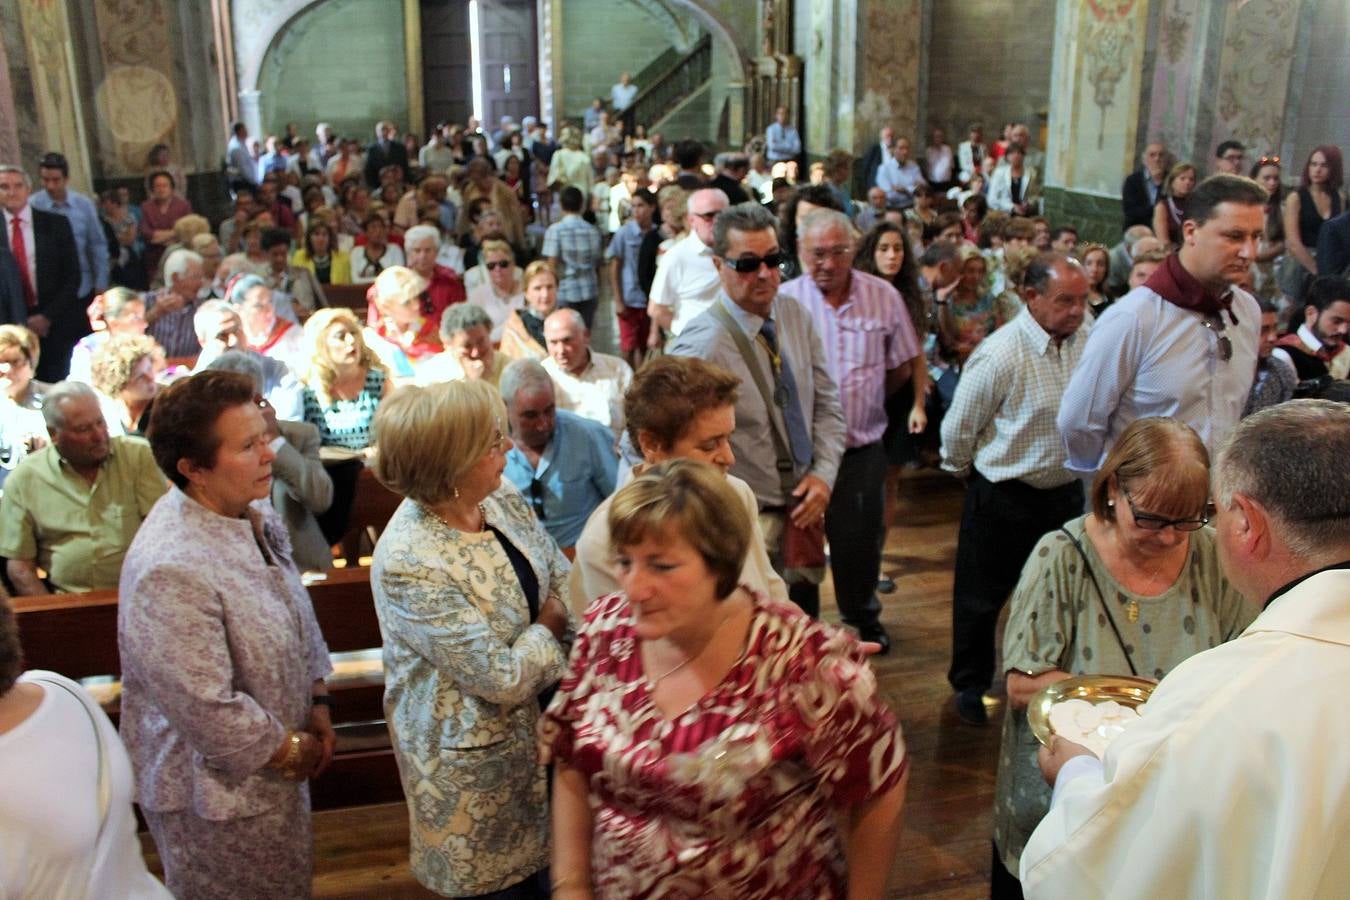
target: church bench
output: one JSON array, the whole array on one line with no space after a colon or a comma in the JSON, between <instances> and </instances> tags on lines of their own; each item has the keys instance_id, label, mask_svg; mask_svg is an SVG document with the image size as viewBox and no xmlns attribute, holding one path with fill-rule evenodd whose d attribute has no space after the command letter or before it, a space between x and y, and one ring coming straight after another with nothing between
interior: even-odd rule
<instances>
[{"instance_id":1,"label":"church bench","mask_svg":"<svg viewBox=\"0 0 1350 900\"><path fill-rule=\"evenodd\" d=\"M366 294L370 284L359 284L337 285L324 285L324 294L329 307L342 307L354 310L358 313L358 317L364 322L368 306Z\"/></svg>"},{"instance_id":2,"label":"church bench","mask_svg":"<svg viewBox=\"0 0 1350 900\"><path fill-rule=\"evenodd\" d=\"M315 810L403 800L403 794L382 711L383 677L378 657L368 652L380 648L381 637L370 588L369 569L334 569L308 587L317 618L331 653L337 656L335 674L328 681L333 700L331 712L338 740L333 766L310 785ZM17 617L26 668L51 670L76 679L120 675L117 635L117 591L101 591L88 593L16 597L12 602ZM117 722L116 690L94 685L94 694L113 697L103 706Z\"/></svg>"}]
</instances>

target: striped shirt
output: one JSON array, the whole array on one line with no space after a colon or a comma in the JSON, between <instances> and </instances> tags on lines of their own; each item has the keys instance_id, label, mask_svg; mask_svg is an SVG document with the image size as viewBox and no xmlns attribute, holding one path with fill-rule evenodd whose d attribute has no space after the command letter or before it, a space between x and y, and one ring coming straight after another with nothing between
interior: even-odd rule
<instances>
[{"instance_id":1,"label":"striped shirt","mask_svg":"<svg viewBox=\"0 0 1350 900\"><path fill-rule=\"evenodd\" d=\"M881 439L888 421L885 409L887 372L921 355L921 349L901 297L893 286L881 278L854 270L850 275L849 293L844 303L837 308L830 306L810 276L802 276L781 285L780 292L797 300L810 315L822 339L828 370L838 385L846 426L845 447L850 448L868 445Z\"/></svg>"},{"instance_id":2,"label":"striped shirt","mask_svg":"<svg viewBox=\"0 0 1350 900\"><path fill-rule=\"evenodd\" d=\"M598 299L599 291L596 270L602 259L601 237L598 230L576 214L568 214L560 221L549 226L545 234L541 255L548 258L558 258L561 263L558 290L558 301L563 304L581 302Z\"/></svg>"},{"instance_id":3,"label":"striped shirt","mask_svg":"<svg viewBox=\"0 0 1350 900\"><path fill-rule=\"evenodd\" d=\"M196 356L202 349L194 328L194 317L200 301L195 298L177 310L163 314L147 325L146 334L155 339L164 350L166 356L171 358L178 357ZM166 287L144 296L147 314L161 301L173 295L172 289Z\"/></svg>"},{"instance_id":4,"label":"striped shirt","mask_svg":"<svg viewBox=\"0 0 1350 900\"><path fill-rule=\"evenodd\" d=\"M1088 335L1084 328L1057 344L1026 310L980 343L966 361L951 407L941 423L943 468L960 476L969 475L972 466L992 483L1016 479L1038 489L1056 488L1073 481L1075 476L1066 467L1066 454L1055 420L1071 375L1082 356Z\"/></svg>"}]
</instances>

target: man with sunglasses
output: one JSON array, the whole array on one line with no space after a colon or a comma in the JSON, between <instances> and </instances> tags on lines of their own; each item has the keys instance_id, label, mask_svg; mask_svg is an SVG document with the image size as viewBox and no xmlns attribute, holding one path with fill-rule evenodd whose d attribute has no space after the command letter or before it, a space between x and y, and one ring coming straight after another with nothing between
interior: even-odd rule
<instances>
[{"instance_id":1,"label":"man with sunglasses","mask_svg":"<svg viewBox=\"0 0 1350 900\"><path fill-rule=\"evenodd\" d=\"M718 214L729 206L726 194L712 187L693 191L688 200L689 233L660 257L649 296L648 312L652 321L673 336L679 336L687 324L711 306L721 287L713 256L713 230Z\"/></svg>"},{"instance_id":2,"label":"man with sunglasses","mask_svg":"<svg viewBox=\"0 0 1350 900\"><path fill-rule=\"evenodd\" d=\"M1146 282L1115 302L1093 325L1082 358L1068 384L1057 420L1067 451L1069 468L1082 473L1094 473L1120 434L1136 419L1149 416L1172 416L1190 425L1213 454L1240 419L1255 377L1260 343L1260 308L1252 296L1235 285L1248 274L1264 231L1267 193L1259 184L1243 176L1220 174L1203 181L1190 196L1182 227L1182 246L1159 266Z\"/></svg>"},{"instance_id":3,"label":"man with sunglasses","mask_svg":"<svg viewBox=\"0 0 1350 900\"><path fill-rule=\"evenodd\" d=\"M1213 521L1220 563L1234 587L1264 609L1239 637L1188 659L1165 676L1149 698L1147 713L1109 745L1102 760L1061 737L1039 751L1041 772L1054 789L1050 810L1033 833L1020 858L1021 887L1029 897L1318 897L1343 895L1350 874L1350 717L1345 715L1344 686L1350 678L1350 538L1350 406L1329 401L1296 400L1256 413L1237 426L1217 457L1211 479L1216 509Z\"/></svg>"},{"instance_id":4,"label":"man with sunglasses","mask_svg":"<svg viewBox=\"0 0 1350 900\"><path fill-rule=\"evenodd\" d=\"M823 562L791 566L793 555L785 552L786 524L793 524L792 534L801 535L823 526L843 454L846 428L838 392L817 327L801 304L779 292L781 252L775 216L754 201L725 209L717 218L711 237L712 258L721 288L709 309L689 323L668 348L669 354L698 357L737 374L743 386L736 404L736 429L730 438L735 460L730 472L750 484L759 505L761 526L772 562L789 585L789 597L811 615L819 615L819 582L824 578Z\"/></svg>"}]
</instances>

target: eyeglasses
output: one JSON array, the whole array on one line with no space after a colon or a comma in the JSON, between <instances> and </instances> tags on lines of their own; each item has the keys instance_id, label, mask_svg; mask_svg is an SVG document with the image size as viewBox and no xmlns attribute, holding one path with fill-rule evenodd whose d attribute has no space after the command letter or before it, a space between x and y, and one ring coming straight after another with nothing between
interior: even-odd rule
<instances>
[{"instance_id":1,"label":"eyeglasses","mask_svg":"<svg viewBox=\"0 0 1350 900\"><path fill-rule=\"evenodd\" d=\"M833 247L813 248L810 252L810 256L813 262L820 263L830 258L839 259L849 256L853 253L852 247L846 245Z\"/></svg>"},{"instance_id":2,"label":"eyeglasses","mask_svg":"<svg viewBox=\"0 0 1350 900\"><path fill-rule=\"evenodd\" d=\"M711 222L716 219L720 211L713 211L711 212L705 212L699 213L695 212L691 212L688 214L707 222Z\"/></svg>"},{"instance_id":3,"label":"eyeglasses","mask_svg":"<svg viewBox=\"0 0 1350 900\"><path fill-rule=\"evenodd\" d=\"M750 274L757 273L762 265L767 266L772 270L777 269L786 257L782 252L776 251L762 257L747 256L736 259L728 257L723 257L723 261L734 271L741 274Z\"/></svg>"},{"instance_id":4,"label":"eyeglasses","mask_svg":"<svg viewBox=\"0 0 1350 900\"><path fill-rule=\"evenodd\" d=\"M541 522L547 519L544 502L545 500L544 485L539 479L533 478L529 488L529 496L531 504L537 517Z\"/></svg>"},{"instance_id":5,"label":"eyeglasses","mask_svg":"<svg viewBox=\"0 0 1350 900\"><path fill-rule=\"evenodd\" d=\"M1201 321L1204 326L1216 335L1218 343L1218 350L1220 361L1227 362L1231 360L1233 352L1233 347L1230 339L1225 333L1225 327L1221 319L1214 320L1209 318L1203 318Z\"/></svg>"},{"instance_id":6,"label":"eyeglasses","mask_svg":"<svg viewBox=\"0 0 1350 900\"><path fill-rule=\"evenodd\" d=\"M1139 528L1149 531L1161 531L1169 527L1184 533L1196 531L1208 524L1214 511L1213 503L1206 503L1204 515L1194 519L1170 519L1152 514L1139 512L1135 506L1128 492L1122 486L1120 491L1125 498L1135 522Z\"/></svg>"},{"instance_id":7,"label":"eyeglasses","mask_svg":"<svg viewBox=\"0 0 1350 900\"><path fill-rule=\"evenodd\" d=\"M1224 153L1223 159L1230 162L1240 162L1245 158L1245 154L1234 152Z\"/></svg>"},{"instance_id":8,"label":"eyeglasses","mask_svg":"<svg viewBox=\"0 0 1350 900\"><path fill-rule=\"evenodd\" d=\"M490 271L500 268L508 268L512 266L512 261L508 260L502 260L498 261L485 261L483 264L486 269Z\"/></svg>"}]
</instances>

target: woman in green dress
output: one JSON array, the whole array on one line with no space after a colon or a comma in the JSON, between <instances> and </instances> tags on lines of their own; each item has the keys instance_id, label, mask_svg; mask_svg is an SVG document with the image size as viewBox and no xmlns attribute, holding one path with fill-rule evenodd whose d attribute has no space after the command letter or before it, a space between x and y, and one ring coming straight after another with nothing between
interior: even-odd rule
<instances>
[{"instance_id":1,"label":"woman in green dress","mask_svg":"<svg viewBox=\"0 0 1350 900\"><path fill-rule=\"evenodd\" d=\"M992 897L1021 897L1017 866L1025 843L1049 807L1050 793L1036 763L1037 741L1027 724L1026 709L1031 698L1045 686L1077 674L1133 675L1159 680L1186 658L1239 635L1256 614L1221 574L1213 530L1209 528L1209 457L1203 444L1191 427L1171 418L1138 419L1122 434L1093 482L1090 512L1043 536L1027 563L1012 598L1003 649L1009 707L1004 723L996 790Z\"/></svg>"}]
</instances>

